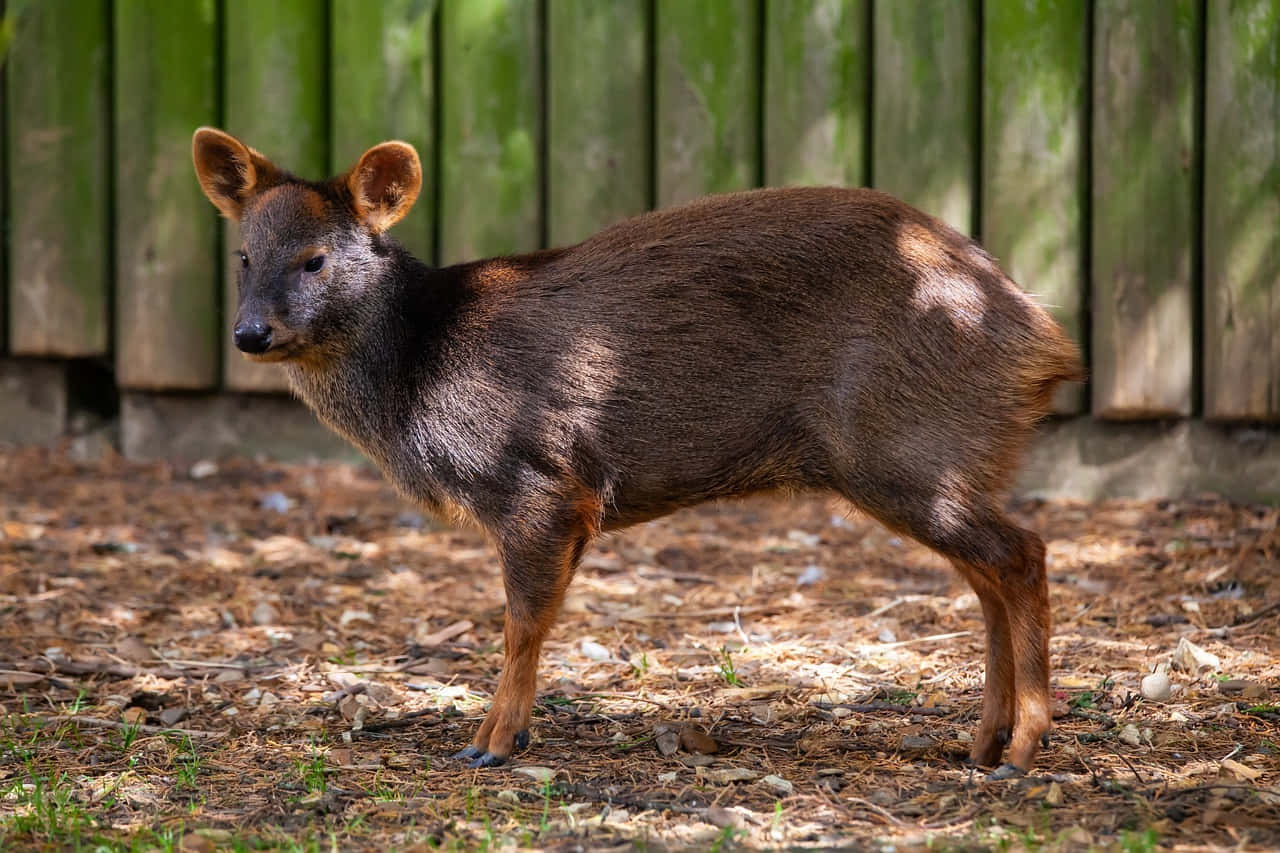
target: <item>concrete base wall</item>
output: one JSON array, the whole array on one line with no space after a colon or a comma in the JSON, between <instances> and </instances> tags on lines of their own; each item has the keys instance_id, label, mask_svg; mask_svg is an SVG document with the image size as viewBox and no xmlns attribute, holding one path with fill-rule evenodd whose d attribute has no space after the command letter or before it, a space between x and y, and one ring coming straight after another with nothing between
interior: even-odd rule
<instances>
[{"instance_id":1,"label":"concrete base wall","mask_svg":"<svg viewBox=\"0 0 1280 853\"><path fill-rule=\"evenodd\" d=\"M67 363L62 361L46 361L34 359L0 359L0 444L21 445L38 445L56 442L66 434L68 426L68 412Z\"/></svg>"},{"instance_id":2,"label":"concrete base wall","mask_svg":"<svg viewBox=\"0 0 1280 853\"><path fill-rule=\"evenodd\" d=\"M1091 499L1110 497L1172 497L1211 492L1244 502L1280 502L1280 429L1220 425L1194 420L1167 422L1115 423L1085 417L1045 422L1038 433L1017 483L1018 493L1037 496Z\"/></svg>"},{"instance_id":3,"label":"concrete base wall","mask_svg":"<svg viewBox=\"0 0 1280 853\"><path fill-rule=\"evenodd\" d=\"M293 398L271 395L235 394L149 394L126 392L121 395L121 450L127 458L165 458L183 462L239 456L262 456L283 461L300 461L310 459L338 459L353 461L361 458L359 452L318 422L309 410Z\"/></svg>"}]
</instances>

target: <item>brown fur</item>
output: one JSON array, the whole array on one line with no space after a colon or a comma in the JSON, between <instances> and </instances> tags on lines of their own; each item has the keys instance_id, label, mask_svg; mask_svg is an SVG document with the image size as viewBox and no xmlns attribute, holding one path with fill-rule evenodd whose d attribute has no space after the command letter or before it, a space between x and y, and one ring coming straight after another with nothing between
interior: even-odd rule
<instances>
[{"instance_id":1,"label":"brown fur","mask_svg":"<svg viewBox=\"0 0 1280 853\"><path fill-rule=\"evenodd\" d=\"M367 453L405 494L431 509L484 528L498 549L507 593L506 660L492 709L466 754L480 764L498 763L514 750L530 720L539 652L584 548L599 534L708 500L762 492L829 491L949 557L979 595L988 629L987 686L972 758L991 765L1008 746L1010 762L1027 769L1049 725L1048 660L1049 613L1042 541L1007 518L1002 500L1036 421L1046 413L1056 383L1082 378L1078 351L1057 326L975 243L930 217L878 191L804 188L764 190L714 197L621 222L575 246L431 270L383 235L416 197L421 169L403 142L375 146L350 173L326 182L306 182L258 161L250 149L219 131L203 129L196 136L196 171L214 203L241 216L246 249L238 323L270 324L272 347L251 357L282 359L297 393L324 421ZM304 269L319 247L328 253L322 270ZM262 192L261 174L290 192ZM319 218L309 192L325 201Z\"/></svg>"}]
</instances>

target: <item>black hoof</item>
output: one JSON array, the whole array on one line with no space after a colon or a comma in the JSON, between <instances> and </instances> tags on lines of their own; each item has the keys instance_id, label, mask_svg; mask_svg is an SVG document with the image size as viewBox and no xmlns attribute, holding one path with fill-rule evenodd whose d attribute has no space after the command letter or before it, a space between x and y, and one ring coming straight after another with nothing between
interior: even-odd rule
<instances>
[{"instance_id":1,"label":"black hoof","mask_svg":"<svg viewBox=\"0 0 1280 853\"><path fill-rule=\"evenodd\" d=\"M1025 775L1025 771L1010 763L1004 763L985 777L990 781L1000 781L1020 777Z\"/></svg>"},{"instance_id":2,"label":"black hoof","mask_svg":"<svg viewBox=\"0 0 1280 853\"><path fill-rule=\"evenodd\" d=\"M470 760L482 755L481 751L473 745L469 745L454 755L453 758L459 760Z\"/></svg>"},{"instance_id":3,"label":"black hoof","mask_svg":"<svg viewBox=\"0 0 1280 853\"><path fill-rule=\"evenodd\" d=\"M502 757L496 756L488 752L484 752L469 763L469 768L483 768L500 766L505 763L506 759Z\"/></svg>"},{"instance_id":4,"label":"black hoof","mask_svg":"<svg viewBox=\"0 0 1280 853\"><path fill-rule=\"evenodd\" d=\"M1046 732L1041 735L1040 741L1043 748L1047 749L1050 745L1050 741L1048 732Z\"/></svg>"},{"instance_id":5,"label":"black hoof","mask_svg":"<svg viewBox=\"0 0 1280 853\"><path fill-rule=\"evenodd\" d=\"M521 731L516 734L514 742L517 749L524 749L528 747L530 742L530 734L527 729Z\"/></svg>"}]
</instances>

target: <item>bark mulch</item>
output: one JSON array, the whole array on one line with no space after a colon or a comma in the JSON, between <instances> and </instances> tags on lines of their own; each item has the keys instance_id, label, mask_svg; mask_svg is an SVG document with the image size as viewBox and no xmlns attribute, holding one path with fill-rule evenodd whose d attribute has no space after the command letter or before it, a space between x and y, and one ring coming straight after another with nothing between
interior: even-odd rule
<instances>
[{"instance_id":1,"label":"bark mulch","mask_svg":"<svg viewBox=\"0 0 1280 853\"><path fill-rule=\"evenodd\" d=\"M980 704L984 642L978 601L943 559L822 497L704 506L606 538L585 559L544 655L532 745L505 768L472 771L450 756L468 742L494 690L501 662L502 588L493 553L481 535L428 520L365 469L337 464L290 466L247 461L179 467L108 460L89 465L44 450L0 453L0 848L357 849L529 847L550 849L796 847L1117 849L1280 848L1280 510L1205 497L1158 501L1016 502L1016 516L1046 537L1054 617L1055 730L1032 776L993 782L964 763ZM1143 678L1158 669L1170 679L1165 701L1143 698Z\"/></svg>"}]
</instances>

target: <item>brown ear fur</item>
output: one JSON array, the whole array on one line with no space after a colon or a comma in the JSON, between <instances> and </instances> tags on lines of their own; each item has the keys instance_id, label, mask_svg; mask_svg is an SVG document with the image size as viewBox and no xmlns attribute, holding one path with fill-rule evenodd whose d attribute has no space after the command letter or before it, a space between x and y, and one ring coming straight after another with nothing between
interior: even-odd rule
<instances>
[{"instance_id":1,"label":"brown ear fur","mask_svg":"<svg viewBox=\"0 0 1280 853\"><path fill-rule=\"evenodd\" d=\"M279 182L281 172L267 158L230 135L216 128L200 127L193 135L193 160L198 179L205 194L224 216L237 221L241 218L244 206L253 196Z\"/></svg>"},{"instance_id":2,"label":"brown ear fur","mask_svg":"<svg viewBox=\"0 0 1280 853\"><path fill-rule=\"evenodd\" d=\"M409 212L421 189L422 171L416 150L409 144L398 141L390 141L376 145L364 153L356 165L347 175L346 182L351 193L356 216L375 233L383 232L398 222Z\"/></svg>"}]
</instances>

